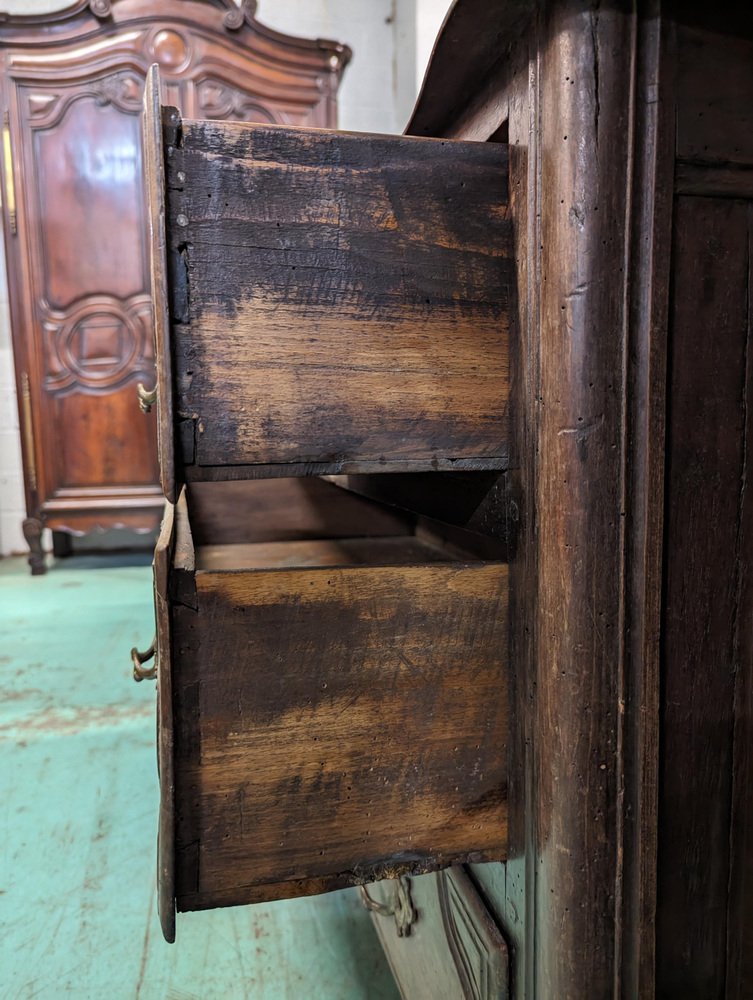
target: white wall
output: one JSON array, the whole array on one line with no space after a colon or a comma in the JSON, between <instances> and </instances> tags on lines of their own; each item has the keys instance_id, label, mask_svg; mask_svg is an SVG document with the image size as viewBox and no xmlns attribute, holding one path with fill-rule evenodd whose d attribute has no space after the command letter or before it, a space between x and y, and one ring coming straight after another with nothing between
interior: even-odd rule
<instances>
[{"instance_id":1,"label":"white wall","mask_svg":"<svg viewBox=\"0 0 753 1000\"><path fill-rule=\"evenodd\" d=\"M396 24L395 0L260 0L258 16L268 25L284 32L311 37L326 37L347 43L353 49L354 57L345 74L339 100L339 127L348 130L384 132L402 131L402 123L398 120L397 107L398 99L395 80ZM403 6L412 6L415 0L402 0Z\"/></svg>"},{"instance_id":2,"label":"white wall","mask_svg":"<svg viewBox=\"0 0 753 1000\"><path fill-rule=\"evenodd\" d=\"M451 0L260 0L259 19L278 30L307 37L332 38L350 45L355 55L345 74L340 94L340 127L347 130L379 132L401 132L408 121L437 32ZM4 258L0 260L0 555L26 551L20 524L25 516L18 422L13 371ZM9 13L40 13L68 6L68 0L2 0L2 9ZM4 249L0 240L0 259Z\"/></svg>"},{"instance_id":3,"label":"white wall","mask_svg":"<svg viewBox=\"0 0 753 1000\"><path fill-rule=\"evenodd\" d=\"M416 64L415 90L418 94L428 65L435 41L438 35L445 17L451 5L451 0L415 0L416 7L415 22Z\"/></svg>"},{"instance_id":4,"label":"white wall","mask_svg":"<svg viewBox=\"0 0 753 1000\"><path fill-rule=\"evenodd\" d=\"M7 286L3 242L0 238L0 554L25 550L21 524L26 515L23 486L18 414L15 389L13 361L7 298Z\"/></svg>"}]
</instances>

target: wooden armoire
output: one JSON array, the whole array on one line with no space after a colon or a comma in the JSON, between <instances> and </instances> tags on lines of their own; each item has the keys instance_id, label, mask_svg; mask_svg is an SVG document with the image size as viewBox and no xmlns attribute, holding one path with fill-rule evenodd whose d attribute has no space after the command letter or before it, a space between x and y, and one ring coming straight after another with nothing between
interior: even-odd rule
<instances>
[{"instance_id":1,"label":"wooden armoire","mask_svg":"<svg viewBox=\"0 0 753 1000\"><path fill-rule=\"evenodd\" d=\"M231 0L79 0L72 7L45 15L0 17L0 105L3 114L2 181L4 227L28 517L24 524L32 573L45 572L40 532L51 527L57 552L63 553L70 536L119 526L146 533L158 526L164 502L159 489L154 419L138 413L137 384L152 387L153 369L145 208L139 122L144 77L151 62L161 66L165 100L195 117L334 127L336 117L336 92L350 50L339 43L286 37L257 21L253 0L237 5Z\"/></svg>"},{"instance_id":2,"label":"wooden armoire","mask_svg":"<svg viewBox=\"0 0 753 1000\"><path fill-rule=\"evenodd\" d=\"M646 998L741 1000L753 996L753 743L753 502L748 468L753 437L750 250L753 231L753 11L745 5L673 0L456 0L438 41L406 139L208 125L151 104L151 169L163 486L171 502L155 561L161 780L160 909L168 938L178 910L288 896L378 880L364 892L405 1000L594 1000ZM278 201L275 216L247 196L258 184Z\"/></svg>"}]
</instances>

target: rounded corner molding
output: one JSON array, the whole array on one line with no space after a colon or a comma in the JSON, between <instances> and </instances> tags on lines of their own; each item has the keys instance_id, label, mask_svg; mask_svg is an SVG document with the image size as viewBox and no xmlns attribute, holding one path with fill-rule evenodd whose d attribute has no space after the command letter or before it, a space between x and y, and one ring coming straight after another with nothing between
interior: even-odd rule
<instances>
[{"instance_id":1,"label":"rounded corner molding","mask_svg":"<svg viewBox=\"0 0 753 1000\"><path fill-rule=\"evenodd\" d=\"M111 15L111 0L90 0L89 7L93 15L99 19L103 19Z\"/></svg>"},{"instance_id":2,"label":"rounded corner molding","mask_svg":"<svg viewBox=\"0 0 753 1000\"><path fill-rule=\"evenodd\" d=\"M147 47L152 58L159 64L161 68L169 72L177 72L185 68L191 60L191 47L189 42L183 34L173 27L158 29L151 38Z\"/></svg>"}]
</instances>

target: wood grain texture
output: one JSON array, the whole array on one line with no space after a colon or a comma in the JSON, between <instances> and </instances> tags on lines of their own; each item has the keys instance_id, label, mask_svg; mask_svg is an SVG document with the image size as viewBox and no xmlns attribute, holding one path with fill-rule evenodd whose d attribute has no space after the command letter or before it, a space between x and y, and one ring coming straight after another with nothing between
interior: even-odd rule
<instances>
[{"instance_id":1,"label":"wood grain texture","mask_svg":"<svg viewBox=\"0 0 753 1000\"><path fill-rule=\"evenodd\" d=\"M157 442L161 487L167 501L172 504L176 502L174 425L173 412L173 381L169 318L167 302L167 271L165 217L165 181L163 135L163 113L160 97L160 78L158 64L153 64L148 72L144 94L144 108L142 116L142 136L146 193L149 258L157 397ZM168 123L177 115L176 109L165 109L164 114Z\"/></svg>"},{"instance_id":2,"label":"wood grain texture","mask_svg":"<svg viewBox=\"0 0 753 1000\"><path fill-rule=\"evenodd\" d=\"M182 141L168 167L168 226L173 256L184 270L188 303L174 302L173 329L180 418L188 424L182 456L190 478L201 478L204 467L282 465L300 475L311 462L316 472L432 469L463 461L477 468L503 468L507 453L507 314L512 273L505 147L400 138L183 121Z\"/></svg>"},{"instance_id":3,"label":"wood grain texture","mask_svg":"<svg viewBox=\"0 0 753 1000\"><path fill-rule=\"evenodd\" d=\"M513 988L515 997L749 997L752 991L751 945L751 768L750 489L744 474L735 487L730 452L750 446L750 354L743 358L743 278L751 256L733 219L750 200L753 13L749 5L690 1L634 5L561 1L534 5L504 4L494 18L481 4L459 0L410 127L432 134L481 136L500 108L509 108L510 198L518 273L518 320L511 341L511 485L519 490L520 534L511 566L511 746L509 862L472 868L514 947ZM682 412L671 411L664 482L668 376L673 393L684 384ZM464 14L468 43L484 68L477 78L459 55ZM674 299L672 320L688 326L674 349L669 342L670 284ZM665 591L666 571L674 575L673 595ZM682 198L675 218L673 185Z\"/></svg>"},{"instance_id":4,"label":"wood grain texture","mask_svg":"<svg viewBox=\"0 0 753 1000\"><path fill-rule=\"evenodd\" d=\"M415 519L403 512L392 511L380 504L345 492L316 477L225 482L192 483L187 486L187 501L193 537L197 546L237 543L281 542L291 540L389 536L411 533Z\"/></svg>"},{"instance_id":5,"label":"wood grain texture","mask_svg":"<svg viewBox=\"0 0 753 1000\"><path fill-rule=\"evenodd\" d=\"M738 533L735 567L737 573L735 603L736 611L732 653L735 670L733 756L730 827L730 870L727 915L727 961L726 976L727 1000L743 1000L753 989L753 918L750 905L753 882L753 627L750 611L753 606L753 496L750 480L750 457L753 446L753 367L751 297L750 292L753 287L753 232L751 203L748 201L748 308L745 371L740 373L743 381L741 424L744 446L738 512Z\"/></svg>"},{"instance_id":6,"label":"wood grain texture","mask_svg":"<svg viewBox=\"0 0 753 1000\"><path fill-rule=\"evenodd\" d=\"M548 3L540 67L540 228L538 234L540 276L537 445L539 460L535 482L537 560L533 726L533 769L536 848L541 857L535 873L535 996L577 1000L586 988L593 997L611 997L620 955L621 813L619 794L623 779L621 752L624 603L624 491L625 321L624 259L629 150L627 84L632 70L631 19L618 4Z\"/></svg>"},{"instance_id":7,"label":"wood grain texture","mask_svg":"<svg viewBox=\"0 0 753 1000\"><path fill-rule=\"evenodd\" d=\"M368 565L397 565L449 561L447 553L412 536L386 537L372 539L366 538L272 542L245 544L232 544L198 547L196 551L196 566L201 570L284 569L331 566Z\"/></svg>"},{"instance_id":8,"label":"wood grain texture","mask_svg":"<svg viewBox=\"0 0 753 1000\"><path fill-rule=\"evenodd\" d=\"M725 12L715 27L707 23L714 20L713 12L704 11L700 16L701 24L678 24L677 67L677 88L681 97L677 105L677 156L682 159L731 165L753 164L753 116L750 110L750 95L753 90L753 16L748 5L722 4L718 13ZM681 11L678 18L685 21L686 11ZM690 7L701 8L702 4L690 3Z\"/></svg>"},{"instance_id":9,"label":"wood grain texture","mask_svg":"<svg viewBox=\"0 0 753 1000\"><path fill-rule=\"evenodd\" d=\"M178 907L221 905L223 899L250 901L280 891L274 884L291 883L292 894L369 880L391 870L428 871L456 860L503 858L506 844L506 763L507 701L504 694L507 576L504 564L450 561L405 566L381 551L381 564L273 570L195 571L188 529L178 526L174 574L194 581L195 589L180 585L181 601L173 606L176 749Z\"/></svg>"},{"instance_id":10,"label":"wood grain texture","mask_svg":"<svg viewBox=\"0 0 753 1000\"><path fill-rule=\"evenodd\" d=\"M706 163L694 161L678 161L675 178L675 190L678 194L753 199L753 164Z\"/></svg>"},{"instance_id":11,"label":"wood grain texture","mask_svg":"<svg viewBox=\"0 0 753 1000\"><path fill-rule=\"evenodd\" d=\"M740 661L740 642L750 643L750 608L741 606L741 574L748 575L740 550L748 448L746 414L751 389L748 379L751 211L747 203L730 200L680 197L676 207L672 314L672 356L667 450L668 486L663 654L664 692L662 713L663 751L659 836L657 989L660 995L710 999L724 996L727 960L727 917L731 856L730 845L734 752L735 677L739 670L749 675L752 663ZM737 803L742 817L750 811L749 801Z\"/></svg>"},{"instance_id":12,"label":"wood grain texture","mask_svg":"<svg viewBox=\"0 0 753 1000\"><path fill-rule=\"evenodd\" d=\"M157 757L160 788L157 857L157 882L158 912L165 941L175 941L175 790L171 623L170 617L169 579L174 543L174 506L168 502L165 506L164 518L155 550L153 565L156 632L157 696Z\"/></svg>"}]
</instances>

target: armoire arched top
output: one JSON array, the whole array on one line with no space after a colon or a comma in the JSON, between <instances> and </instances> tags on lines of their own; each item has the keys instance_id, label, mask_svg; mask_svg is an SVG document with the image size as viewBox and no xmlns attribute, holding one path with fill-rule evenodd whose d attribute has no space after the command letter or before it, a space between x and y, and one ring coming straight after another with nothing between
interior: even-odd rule
<instances>
[{"instance_id":1,"label":"armoire arched top","mask_svg":"<svg viewBox=\"0 0 753 1000\"><path fill-rule=\"evenodd\" d=\"M169 0L156 6L151 0L83 0L65 9L45 15L0 16L0 45L17 50L6 52L5 71L15 77L27 73L37 79L106 69L112 60L119 57L143 75L150 64L156 61L171 95L189 105L182 112L210 118L258 116L286 124L315 124L331 128L334 124L334 99L340 75L352 55L349 47L335 41L294 37L272 30L256 18L258 3L247 0L239 7L231 0Z\"/></svg>"}]
</instances>

